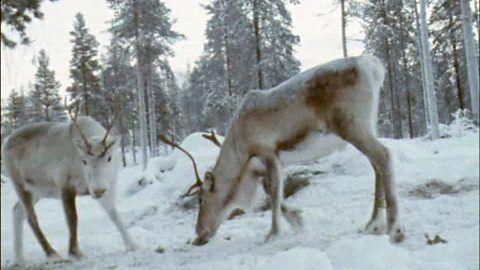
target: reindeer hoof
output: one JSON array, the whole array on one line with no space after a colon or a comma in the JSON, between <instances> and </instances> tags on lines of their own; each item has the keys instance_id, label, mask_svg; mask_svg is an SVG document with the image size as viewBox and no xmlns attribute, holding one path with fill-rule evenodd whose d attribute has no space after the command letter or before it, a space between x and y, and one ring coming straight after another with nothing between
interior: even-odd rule
<instances>
[{"instance_id":1,"label":"reindeer hoof","mask_svg":"<svg viewBox=\"0 0 480 270\"><path fill-rule=\"evenodd\" d=\"M65 259L55 251L54 251L47 255L47 257L49 262L57 263L58 262L64 262L69 261Z\"/></svg>"},{"instance_id":2,"label":"reindeer hoof","mask_svg":"<svg viewBox=\"0 0 480 270\"><path fill-rule=\"evenodd\" d=\"M378 235L387 233L386 232L386 225L384 219L376 218L378 219L370 220L366 225L364 231L364 233Z\"/></svg>"},{"instance_id":3,"label":"reindeer hoof","mask_svg":"<svg viewBox=\"0 0 480 270\"><path fill-rule=\"evenodd\" d=\"M82 253L79 248L75 248L69 251L69 256L74 258L79 259L83 257L84 257L83 251Z\"/></svg>"},{"instance_id":4,"label":"reindeer hoof","mask_svg":"<svg viewBox=\"0 0 480 270\"><path fill-rule=\"evenodd\" d=\"M279 233L279 230L277 229L273 229L273 227L267 235L265 239L265 243L266 242L270 241L278 237Z\"/></svg>"},{"instance_id":5,"label":"reindeer hoof","mask_svg":"<svg viewBox=\"0 0 480 270\"><path fill-rule=\"evenodd\" d=\"M404 230L403 226L397 225L393 225L390 231L389 236L391 242L398 243L402 242L405 238Z\"/></svg>"},{"instance_id":6,"label":"reindeer hoof","mask_svg":"<svg viewBox=\"0 0 480 270\"><path fill-rule=\"evenodd\" d=\"M289 210L284 213L284 217L285 217L288 223L296 229L299 229L303 227L303 221L300 210Z\"/></svg>"}]
</instances>

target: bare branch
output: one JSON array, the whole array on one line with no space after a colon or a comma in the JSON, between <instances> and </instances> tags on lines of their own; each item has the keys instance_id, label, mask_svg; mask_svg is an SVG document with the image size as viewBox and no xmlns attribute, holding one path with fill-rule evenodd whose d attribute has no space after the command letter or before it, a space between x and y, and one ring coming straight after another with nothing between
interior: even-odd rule
<instances>
[{"instance_id":1,"label":"bare branch","mask_svg":"<svg viewBox=\"0 0 480 270\"><path fill-rule=\"evenodd\" d=\"M176 143L169 140L166 136L162 134L158 134L158 139L164 143L176 148L177 148L188 156L192 162L196 179L195 183L188 189L186 193L181 196L183 197L192 196L198 193L199 192L196 192L192 193L192 190L197 187L201 187L202 183L201 178L200 178L197 165L192 155L182 147Z\"/></svg>"},{"instance_id":2,"label":"bare branch","mask_svg":"<svg viewBox=\"0 0 480 270\"><path fill-rule=\"evenodd\" d=\"M78 103L76 107L76 113L74 117L72 114L72 106L67 105L67 100L65 96L64 102L65 103L64 105L67 110L67 111L72 122L79 133L81 137L84 142L86 147L86 151L88 154L92 154L91 150L92 146L80 128L76 120L77 120L78 114Z\"/></svg>"},{"instance_id":3,"label":"bare branch","mask_svg":"<svg viewBox=\"0 0 480 270\"><path fill-rule=\"evenodd\" d=\"M212 130L210 134L205 133L201 135L203 136L202 137L206 139L211 141L214 144L219 147L223 146L222 145L217 138L213 130Z\"/></svg>"}]
</instances>

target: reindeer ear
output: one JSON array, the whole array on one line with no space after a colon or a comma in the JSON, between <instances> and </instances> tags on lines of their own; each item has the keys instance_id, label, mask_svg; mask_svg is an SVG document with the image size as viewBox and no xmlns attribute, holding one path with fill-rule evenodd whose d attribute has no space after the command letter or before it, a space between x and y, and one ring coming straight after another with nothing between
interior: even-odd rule
<instances>
[{"instance_id":1,"label":"reindeer ear","mask_svg":"<svg viewBox=\"0 0 480 270\"><path fill-rule=\"evenodd\" d=\"M214 191L215 183L214 177L212 173L208 171L205 174L205 178L203 184L202 183L202 188L207 191L213 192Z\"/></svg>"}]
</instances>

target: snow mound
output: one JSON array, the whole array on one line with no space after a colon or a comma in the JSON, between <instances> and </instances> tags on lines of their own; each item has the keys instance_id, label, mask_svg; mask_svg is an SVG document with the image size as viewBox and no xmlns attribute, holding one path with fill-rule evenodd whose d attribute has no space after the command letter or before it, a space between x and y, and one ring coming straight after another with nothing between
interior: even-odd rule
<instances>
[{"instance_id":1,"label":"snow mound","mask_svg":"<svg viewBox=\"0 0 480 270\"><path fill-rule=\"evenodd\" d=\"M228 270L232 269L241 270L259 269L264 270L332 270L334 269L326 254L320 250L311 248L301 247L295 247L285 251L278 252L272 256L259 256L245 255L241 254L230 257L225 260L211 262L207 262L197 265L195 269L207 269Z\"/></svg>"},{"instance_id":2,"label":"snow mound","mask_svg":"<svg viewBox=\"0 0 480 270\"><path fill-rule=\"evenodd\" d=\"M342 239L336 242L327 249L327 253L335 268L341 270L343 269L348 270L358 269L381 270L397 269L398 270L406 270L410 269L408 265L409 259L409 254L407 250L396 245L392 245L389 241L387 236L366 235L355 239Z\"/></svg>"},{"instance_id":3,"label":"snow mound","mask_svg":"<svg viewBox=\"0 0 480 270\"><path fill-rule=\"evenodd\" d=\"M169 171L173 169L177 163L177 159L176 156L172 155L167 155L169 156L161 156L150 159L147 167L146 172L154 175L156 179L160 180L162 178L162 174L167 171Z\"/></svg>"},{"instance_id":4,"label":"snow mound","mask_svg":"<svg viewBox=\"0 0 480 270\"><path fill-rule=\"evenodd\" d=\"M275 255L270 259L263 265L260 265L259 269L272 270L313 270L317 269L328 270L334 270L332 264L325 253L317 249L300 247L296 247L286 251L280 252Z\"/></svg>"},{"instance_id":5,"label":"snow mound","mask_svg":"<svg viewBox=\"0 0 480 270\"><path fill-rule=\"evenodd\" d=\"M184 139L184 140L181 144L181 146L191 153L201 154L207 152L207 153L211 151L213 147L213 149L218 148L218 147L208 140L203 137L202 136L203 133L197 132L198 133L193 133ZM222 136L216 135L216 136L220 143L222 143L224 139Z\"/></svg>"}]
</instances>

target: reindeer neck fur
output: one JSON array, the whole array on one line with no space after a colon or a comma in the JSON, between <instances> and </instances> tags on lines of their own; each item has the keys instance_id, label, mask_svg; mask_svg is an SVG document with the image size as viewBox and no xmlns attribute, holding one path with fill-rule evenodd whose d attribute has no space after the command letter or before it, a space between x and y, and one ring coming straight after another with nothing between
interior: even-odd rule
<instances>
[{"instance_id":1,"label":"reindeer neck fur","mask_svg":"<svg viewBox=\"0 0 480 270\"><path fill-rule=\"evenodd\" d=\"M249 158L248 152L246 150L246 145L239 133L239 128L233 121L232 124L229 128L224 143L223 143L215 166L212 173L216 176L216 184L215 188L226 197L239 183L243 168L247 162Z\"/></svg>"}]
</instances>

